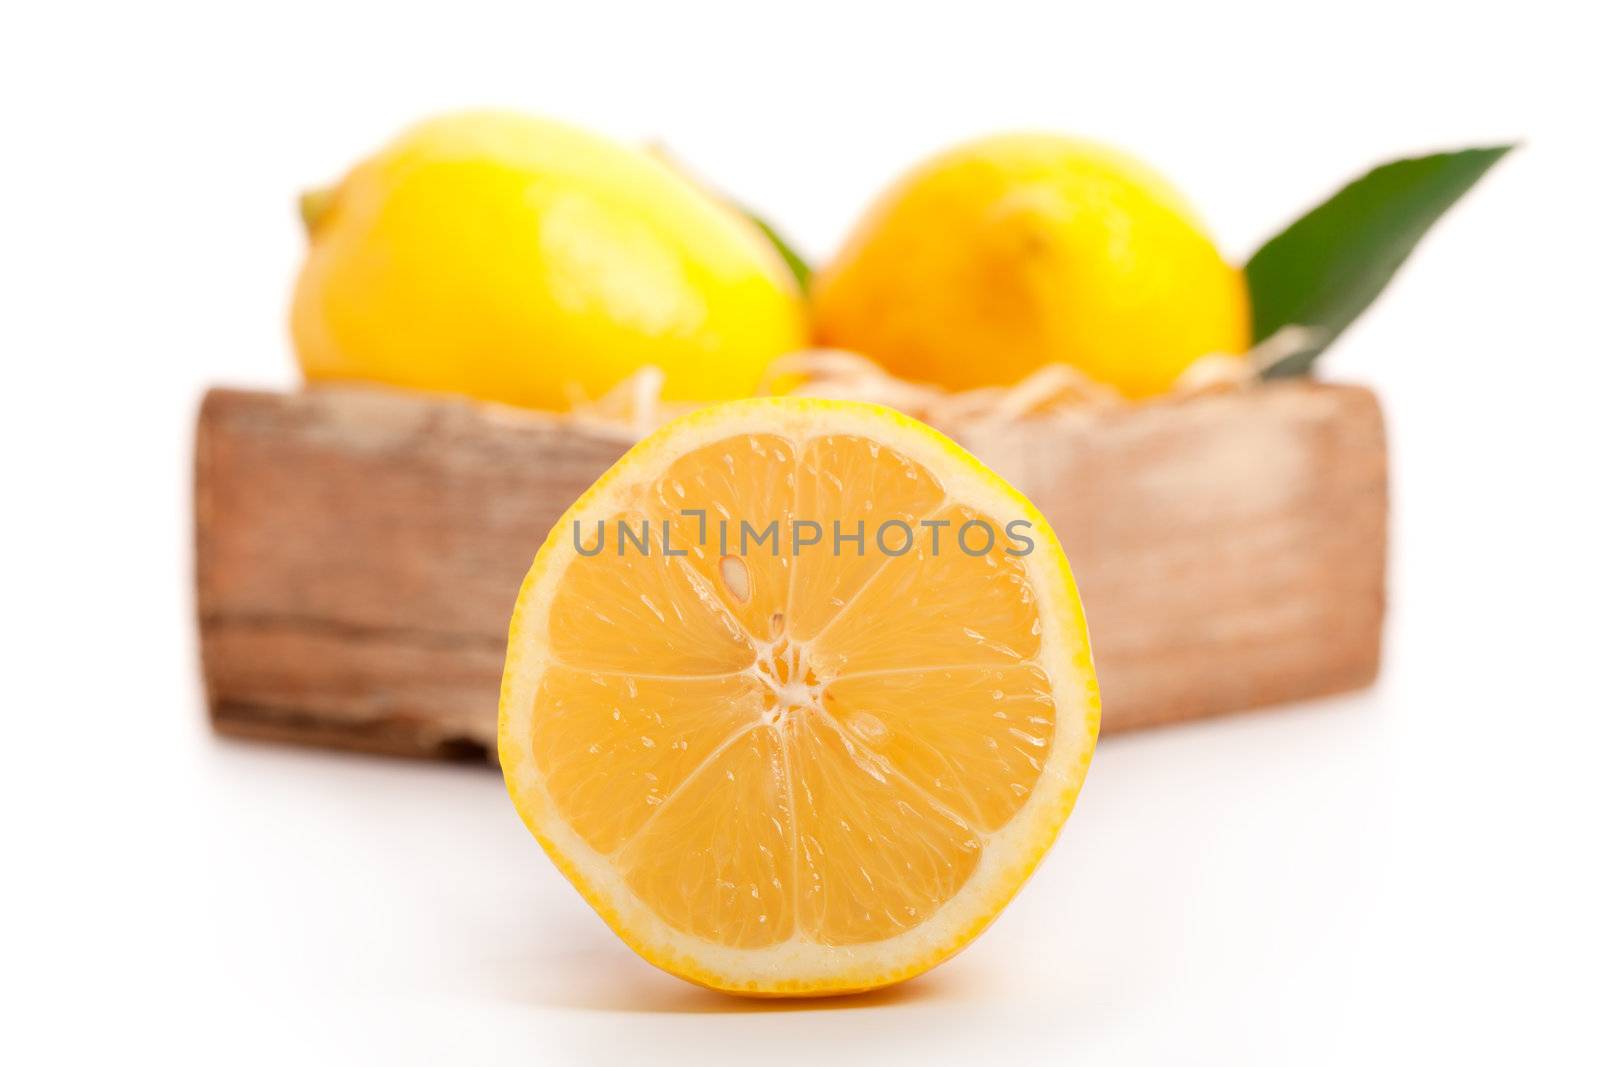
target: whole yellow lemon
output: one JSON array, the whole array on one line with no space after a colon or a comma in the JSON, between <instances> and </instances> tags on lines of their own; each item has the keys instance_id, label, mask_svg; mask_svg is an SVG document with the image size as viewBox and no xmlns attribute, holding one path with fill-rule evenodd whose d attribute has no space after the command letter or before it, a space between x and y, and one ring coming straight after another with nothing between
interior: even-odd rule
<instances>
[{"instance_id":1,"label":"whole yellow lemon","mask_svg":"<svg viewBox=\"0 0 1600 1067\"><path fill-rule=\"evenodd\" d=\"M888 191L856 228L835 260L813 280L813 307L819 342L868 354L900 376L960 388L1013 383L1047 363L1064 362L1134 398L1165 392L1195 359L1211 353L1242 354L1251 340L1248 298L1242 273L1226 262L1175 190L1139 162L1102 146L1053 135L1000 135L954 149L922 165Z\"/></svg>"},{"instance_id":2,"label":"whole yellow lemon","mask_svg":"<svg viewBox=\"0 0 1600 1067\"><path fill-rule=\"evenodd\" d=\"M303 201L311 245L292 300L292 333L303 372L313 381L359 380L454 393L525 406L563 410L582 397L594 398L644 366L664 371L664 400L711 401L751 395L771 359L806 343L805 309L798 288L779 255L753 224L654 158L570 126L513 113L483 112L445 116L420 124L352 171L336 188Z\"/></svg>"}]
</instances>

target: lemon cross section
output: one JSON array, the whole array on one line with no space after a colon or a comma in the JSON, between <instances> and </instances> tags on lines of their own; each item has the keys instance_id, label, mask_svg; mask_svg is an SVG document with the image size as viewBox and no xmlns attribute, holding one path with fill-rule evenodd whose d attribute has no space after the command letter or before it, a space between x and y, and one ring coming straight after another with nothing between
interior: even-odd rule
<instances>
[{"instance_id":1,"label":"lemon cross section","mask_svg":"<svg viewBox=\"0 0 1600 1067\"><path fill-rule=\"evenodd\" d=\"M648 436L603 476L554 527L522 586L513 616L501 699L499 754L511 797L529 829L589 903L647 961L710 988L753 994L812 995L867 990L919 974L967 945L1013 897L1056 836L1079 792L1098 733L1099 700L1081 605L1061 545L1033 504L945 437L912 419L870 404L797 398L762 398L703 409Z\"/></svg>"}]
</instances>

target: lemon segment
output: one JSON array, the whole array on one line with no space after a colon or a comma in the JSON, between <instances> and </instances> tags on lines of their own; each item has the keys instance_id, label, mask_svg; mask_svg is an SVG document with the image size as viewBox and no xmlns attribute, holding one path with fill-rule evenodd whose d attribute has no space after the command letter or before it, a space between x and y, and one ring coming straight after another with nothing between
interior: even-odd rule
<instances>
[{"instance_id":1,"label":"lemon segment","mask_svg":"<svg viewBox=\"0 0 1600 1067\"><path fill-rule=\"evenodd\" d=\"M869 404L770 397L707 408L661 429L625 455L558 523L530 569L513 614L501 704L500 757L513 803L545 849L607 923L648 961L693 982L741 993L818 995L874 988L923 972L966 945L1008 903L1055 837L1081 786L1098 730L1099 704L1083 616L1067 563L1048 525L1028 501L947 439L911 419ZM721 542L726 521L777 533L757 548ZM1011 522L1022 522L1033 551L1004 534Z\"/></svg>"}]
</instances>

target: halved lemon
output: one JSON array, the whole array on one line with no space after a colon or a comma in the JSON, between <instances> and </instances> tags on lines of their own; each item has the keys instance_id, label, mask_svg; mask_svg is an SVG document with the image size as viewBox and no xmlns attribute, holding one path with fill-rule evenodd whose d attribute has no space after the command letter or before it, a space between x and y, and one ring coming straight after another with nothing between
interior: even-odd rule
<instances>
[{"instance_id":1,"label":"halved lemon","mask_svg":"<svg viewBox=\"0 0 1600 1067\"><path fill-rule=\"evenodd\" d=\"M1029 501L947 438L911 419L871 404L769 397L704 409L668 425L629 450L561 519L536 557L514 608L501 700L499 753L511 797L525 822L561 870L620 937L651 963L698 984L746 994L811 995L863 991L915 976L957 952L995 918L1032 871L1072 810L1099 730L1099 700L1082 611L1066 559L1046 522Z\"/></svg>"}]
</instances>

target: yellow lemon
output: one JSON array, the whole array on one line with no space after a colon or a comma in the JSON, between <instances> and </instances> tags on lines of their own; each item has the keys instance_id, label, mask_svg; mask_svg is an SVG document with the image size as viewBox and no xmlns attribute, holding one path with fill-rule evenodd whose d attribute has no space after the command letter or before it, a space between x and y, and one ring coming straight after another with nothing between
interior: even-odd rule
<instances>
[{"instance_id":1,"label":"yellow lemon","mask_svg":"<svg viewBox=\"0 0 1600 1067\"><path fill-rule=\"evenodd\" d=\"M942 154L911 173L885 194L854 231L835 260L814 279L816 333L822 343L868 354L902 377L960 388L1013 383L1049 362L1065 363L1133 398L1167 391L1186 367L1202 355L1243 353L1251 340L1248 298L1242 274L1225 261L1175 190L1136 160L1095 144L1049 135L1008 135L978 141Z\"/></svg>"},{"instance_id":2,"label":"yellow lemon","mask_svg":"<svg viewBox=\"0 0 1600 1067\"><path fill-rule=\"evenodd\" d=\"M571 507L540 550L517 598L501 692L499 754L511 797L530 830L590 904L644 958L673 974L717 989L763 995L813 995L865 990L911 977L949 957L977 936L1018 891L1070 814L1098 736L1099 700L1081 606L1066 559L1042 515L1022 496L943 435L873 404L780 397L711 406L668 425L638 444Z\"/></svg>"},{"instance_id":3,"label":"yellow lemon","mask_svg":"<svg viewBox=\"0 0 1600 1067\"><path fill-rule=\"evenodd\" d=\"M646 365L665 371L664 399L707 402L752 394L769 360L805 342L804 308L794 282L776 251L753 224L650 156L555 122L510 113L488 112L446 116L419 125L353 170L335 189L305 199L311 246L295 291L291 329L305 376L314 381L360 380L455 393L526 406L562 409L581 396L593 398Z\"/></svg>"}]
</instances>

